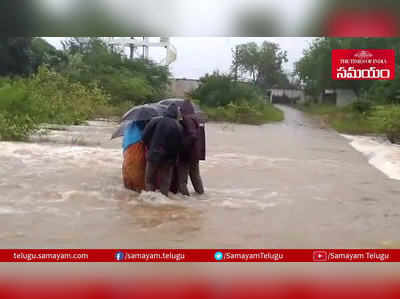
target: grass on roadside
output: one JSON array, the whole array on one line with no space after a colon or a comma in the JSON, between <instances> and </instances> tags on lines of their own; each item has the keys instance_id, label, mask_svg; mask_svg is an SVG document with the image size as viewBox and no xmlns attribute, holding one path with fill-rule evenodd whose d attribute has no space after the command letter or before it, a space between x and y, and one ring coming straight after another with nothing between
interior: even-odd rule
<instances>
[{"instance_id":1,"label":"grass on roadside","mask_svg":"<svg viewBox=\"0 0 400 299\"><path fill-rule=\"evenodd\" d=\"M256 125L260 125L265 123L282 121L284 118L284 113L280 110L272 105L268 104L261 104L253 105L245 104L237 105L233 104L229 104L222 107L201 107L208 116L208 119L212 121L223 122L228 122L245 124Z\"/></svg>"},{"instance_id":2,"label":"grass on roadside","mask_svg":"<svg viewBox=\"0 0 400 299\"><path fill-rule=\"evenodd\" d=\"M367 111L363 112L358 111L355 104L344 107L336 107L335 105L313 104L309 105L296 105L297 108L303 111L320 117L327 123L336 130L341 133L354 134L371 134L376 135L389 134L390 126L389 124L395 116L394 116L392 112L399 108L392 105L378 105L372 106Z\"/></svg>"}]
</instances>

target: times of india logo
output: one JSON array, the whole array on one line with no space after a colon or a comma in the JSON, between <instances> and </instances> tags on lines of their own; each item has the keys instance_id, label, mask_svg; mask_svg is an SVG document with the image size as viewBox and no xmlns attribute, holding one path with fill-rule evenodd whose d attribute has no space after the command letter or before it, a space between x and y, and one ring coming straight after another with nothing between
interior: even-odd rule
<instances>
[{"instance_id":1,"label":"times of india logo","mask_svg":"<svg viewBox=\"0 0 400 299\"><path fill-rule=\"evenodd\" d=\"M390 49L382 50L383 49L377 50L368 49L358 50L345 50L342 49L338 50L332 50L332 80L393 80L395 77L395 51Z\"/></svg>"},{"instance_id":2,"label":"times of india logo","mask_svg":"<svg viewBox=\"0 0 400 299\"><path fill-rule=\"evenodd\" d=\"M354 56L357 58L365 59L373 57L373 54L370 52L366 50L361 50L361 51L355 54Z\"/></svg>"}]
</instances>

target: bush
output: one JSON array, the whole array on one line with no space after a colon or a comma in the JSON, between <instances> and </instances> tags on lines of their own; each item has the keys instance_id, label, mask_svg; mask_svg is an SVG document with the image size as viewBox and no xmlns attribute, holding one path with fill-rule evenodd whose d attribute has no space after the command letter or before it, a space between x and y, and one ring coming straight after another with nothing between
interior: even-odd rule
<instances>
[{"instance_id":1,"label":"bush","mask_svg":"<svg viewBox=\"0 0 400 299\"><path fill-rule=\"evenodd\" d=\"M54 123L59 124L78 124L88 119L95 117L97 111L107 105L109 101L109 97L94 83L87 87L79 83L71 83L64 75L49 70L45 67L41 67L36 75L27 81L30 96L34 98L35 103L38 107L35 112L37 117L40 122Z\"/></svg>"},{"instance_id":2,"label":"bush","mask_svg":"<svg viewBox=\"0 0 400 299\"><path fill-rule=\"evenodd\" d=\"M0 77L0 88L6 85L8 85L12 83L12 80L8 77Z\"/></svg>"},{"instance_id":3,"label":"bush","mask_svg":"<svg viewBox=\"0 0 400 299\"><path fill-rule=\"evenodd\" d=\"M4 114L2 111L0 114L0 138L3 140L12 140L21 141L26 139L30 134L34 132L38 129L38 125L31 119L29 115L16 115Z\"/></svg>"},{"instance_id":4,"label":"bush","mask_svg":"<svg viewBox=\"0 0 400 299\"><path fill-rule=\"evenodd\" d=\"M200 79L200 86L191 93L192 97L198 99L202 105L212 107L226 106L230 103L236 104L255 103L262 101L263 97L262 92L255 87L255 86L248 83L240 82L235 82L231 76L220 74L216 72L211 75L208 74Z\"/></svg>"},{"instance_id":5,"label":"bush","mask_svg":"<svg viewBox=\"0 0 400 299\"><path fill-rule=\"evenodd\" d=\"M25 79L17 79L0 87L0 135L1 139L14 140L23 140L38 129L39 125L43 123L64 124L78 124L97 115L98 111L104 111L108 105L109 97L93 83L90 87L86 87L79 83L72 83L65 77L58 73L52 72L45 67L41 67L36 75Z\"/></svg>"},{"instance_id":6,"label":"bush","mask_svg":"<svg viewBox=\"0 0 400 299\"><path fill-rule=\"evenodd\" d=\"M201 83L199 87L192 92L191 96L198 101L203 109L207 113L210 120L250 124L261 124L272 121L279 121L283 120L283 112L271 105L264 103L263 93L254 85L242 82L235 82L231 76L218 74L220 73L215 72L211 75L207 75L200 79Z\"/></svg>"},{"instance_id":7,"label":"bush","mask_svg":"<svg viewBox=\"0 0 400 299\"><path fill-rule=\"evenodd\" d=\"M352 110L360 114L364 114L365 115L370 113L373 107L372 103L368 101L357 101L352 104Z\"/></svg>"},{"instance_id":8,"label":"bush","mask_svg":"<svg viewBox=\"0 0 400 299\"><path fill-rule=\"evenodd\" d=\"M394 80L389 80L375 81L372 86L368 91L368 98L372 101L378 104L400 104L400 79L399 77L400 73L400 69L397 65L396 76Z\"/></svg>"},{"instance_id":9,"label":"bush","mask_svg":"<svg viewBox=\"0 0 400 299\"><path fill-rule=\"evenodd\" d=\"M99 86L107 92L110 96L110 103L115 106L128 102L136 105L154 101L156 99L160 99L165 96L169 82L169 74L168 67L158 65L150 60L140 59L128 59L119 53L114 52L103 42L97 38L90 38L87 44L81 45L83 49L79 50L81 47L75 44L74 40L68 42L69 63L63 72L66 75L73 81L87 86L94 81L98 82Z\"/></svg>"},{"instance_id":10,"label":"bush","mask_svg":"<svg viewBox=\"0 0 400 299\"><path fill-rule=\"evenodd\" d=\"M37 129L38 125L34 118L35 105L32 100L25 85L22 81L17 81L12 84L8 84L0 88L0 138L6 140L23 140Z\"/></svg>"},{"instance_id":11,"label":"bush","mask_svg":"<svg viewBox=\"0 0 400 299\"><path fill-rule=\"evenodd\" d=\"M223 121L228 122L248 124L257 125L269 122L278 121L283 120L283 112L273 106L269 104L254 105L250 105L246 103L237 105L238 104L231 103L223 107L203 107L204 111L207 113L209 120L216 121Z\"/></svg>"},{"instance_id":12,"label":"bush","mask_svg":"<svg viewBox=\"0 0 400 299\"><path fill-rule=\"evenodd\" d=\"M394 143L399 143L400 145L400 107L398 106L393 106L390 110L390 111L386 113L386 115L384 119L384 129L389 140Z\"/></svg>"}]
</instances>

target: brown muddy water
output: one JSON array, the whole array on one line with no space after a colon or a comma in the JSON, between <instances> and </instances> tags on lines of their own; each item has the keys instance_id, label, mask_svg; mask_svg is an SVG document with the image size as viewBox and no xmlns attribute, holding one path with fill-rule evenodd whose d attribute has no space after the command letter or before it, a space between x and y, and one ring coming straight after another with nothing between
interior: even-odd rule
<instances>
[{"instance_id":1,"label":"brown muddy water","mask_svg":"<svg viewBox=\"0 0 400 299\"><path fill-rule=\"evenodd\" d=\"M319 123L290 108L282 107L287 118L283 123L254 126L207 123L207 161L200 163L206 190L206 195L189 197L175 196L169 199L157 193L137 193L123 189L121 175L122 155L121 139L109 140L116 123L101 121L91 121L88 126L74 126L52 131L46 137L32 137L32 143L0 142L0 248L7 248L322 248L400 247L400 182L378 170L371 161L371 140L348 139L323 127ZM391 148L392 161L374 162L383 164L392 163L391 170L396 169L396 161L400 161L400 148ZM360 153L363 142L368 143L370 152ZM349 142L358 143L355 150Z\"/></svg>"}]
</instances>

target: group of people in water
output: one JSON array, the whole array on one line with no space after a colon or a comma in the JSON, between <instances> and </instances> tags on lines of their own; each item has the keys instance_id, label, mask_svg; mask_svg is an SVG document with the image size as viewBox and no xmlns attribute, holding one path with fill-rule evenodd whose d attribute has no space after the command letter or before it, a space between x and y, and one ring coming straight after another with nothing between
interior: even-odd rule
<instances>
[{"instance_id":1,"label":"group of people in water","mask_svg":"<svg viewBox=\"0 0 400 299\"><path fill-rule=\"evenodd\" d=\"M123 153L124 157L122 171L124 184L126 188L139 192L143 190L150 191L159 191L167 197L169 192L178 193L189 196L188 183L189 176L195 191L199 194L205 193L200 173L199 160L205 160L205 135L204 128L195 114L193 105L190 100L185 100L179 108L175 103L170 104L165 115L161 117L157 117L150 120L134 122L124 130Z\"/></svg>"}]
</instances>

